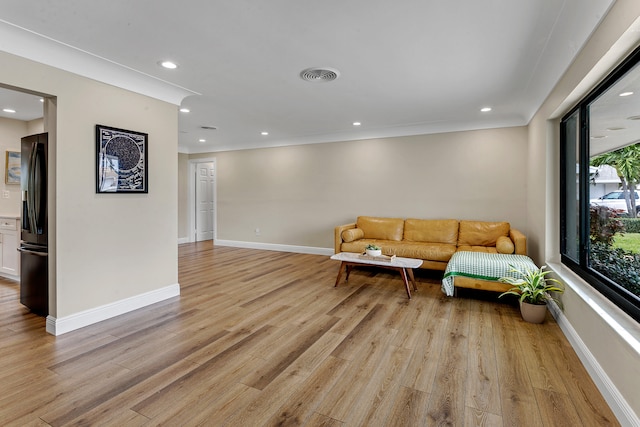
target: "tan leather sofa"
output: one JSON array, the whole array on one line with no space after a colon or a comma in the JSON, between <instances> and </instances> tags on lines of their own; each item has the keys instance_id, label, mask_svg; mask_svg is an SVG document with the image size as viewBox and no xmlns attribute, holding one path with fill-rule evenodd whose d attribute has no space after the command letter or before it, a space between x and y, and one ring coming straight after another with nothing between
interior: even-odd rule
<instances>
[{"instance_id":1,"label":"tan leather sofa","mask_svg":"<svg viewBox=\"0 0 640 427\"><path fill-rule=\"evenodd\" d=\"M444 270L451 256L457 251L477 251L493 253L508 253L526 255L526 238L523 233L510 227L509 222L492 222L446 219L409 219L360 216L356 222L335 227L335 253L346 252L363 253L367 245L376 244L382 248L383 254L403 257L423 259L422 269ZM509 290L511 286L499 283L461 277L456 279L456 287L466 287L497 291Z\"/></svg>"}]
</instances>

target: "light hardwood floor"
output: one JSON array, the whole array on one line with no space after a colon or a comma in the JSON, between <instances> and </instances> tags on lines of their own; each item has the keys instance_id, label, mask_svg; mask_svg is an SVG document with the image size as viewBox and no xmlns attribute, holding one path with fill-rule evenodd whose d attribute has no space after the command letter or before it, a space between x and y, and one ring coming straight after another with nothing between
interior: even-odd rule
<instances>
[{"instance_id":1,"label":"light hardwood floor","mask_svg":"<svg viewBox=\"0 0 640 427\"><path fill-rule=\"evenodd\" d=\"M19 426L108 425L113 426L222 426L301 425L322 426L596 426L619 425L551 315L542 326L523 323L516 306L494 298L468 297L446 298L440 291L437 273L417 273L419 291L408 301L399 274L384 270L354 269L348 283L333 287L339 263L329 257L220 247L209 242L179 246L180 297L57 337L45 334L45 319L28 313L18 302L18 285L0 280L0 425Z\"/></svg>"}]
</instances>

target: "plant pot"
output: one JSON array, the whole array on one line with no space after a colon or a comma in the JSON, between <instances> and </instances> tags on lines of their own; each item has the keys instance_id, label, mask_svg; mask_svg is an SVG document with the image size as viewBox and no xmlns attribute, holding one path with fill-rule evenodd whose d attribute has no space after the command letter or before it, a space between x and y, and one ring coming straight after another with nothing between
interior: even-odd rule
<instances>
[{"instance_id":1,"label":"plant pot","mask_svg":"<svg viewBox=\"0 0 640 427\"><path fill-rule=\"evenodd\" d=\"M377 256L381 256L382 252L380 248L380 250L376 250L366 249L365 251L368 256L377 257Z\"/></svg>"},{"instance_id":2,"label":"plant pot","mask_svg":"<svg viewBox=\"0 0 640 427\"><path fill-rule=\"evenodd\" d=\"M538 305L524 302L520 302L520 307L521 313L523 320L532 323L543 323L545 319L546 315L547 308L546 304Z\"/></svg>"}]
</instances>

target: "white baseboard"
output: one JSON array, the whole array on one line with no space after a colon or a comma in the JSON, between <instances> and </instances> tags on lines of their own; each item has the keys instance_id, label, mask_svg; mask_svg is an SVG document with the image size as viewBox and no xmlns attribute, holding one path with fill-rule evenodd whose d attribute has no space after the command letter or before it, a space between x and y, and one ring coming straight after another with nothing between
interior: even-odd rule
<instances>
[{"instance_id":1,"label":"white baseboard","mask_svg":"<svg viewBox=\"0 0 640 427\"><path fill-rule=\"evenodd\" d=\"M609 405L621 424L624 426L640 426L640 419L638 417L598 362L556 303L552 302L549 306L550 311L566 337L569 341L597 387Z\"/></svg>"},{"instance_id":2,"label":"white baseboard","mask_svg":"<svg viewBox=\"0 0 640 427\"><path fill-rule=\"evenodd\" d=\"M175 284L166 287L118 301L61 318L56 318L52 316L47 316L46 323L46 331L51 334L57 336L89 325L94 324L143 307L180 295L180 288L179 284Z\"/></svg>"},{"instance_id":3,"label":"white baseboard","mask_svg":"<svg viewBox=\"0 0 640 427\"><path fill-rule=\"evenodd\" d=\"M180 237L182 238L178 238L178 244L180 244L189 243L190 241L188 237Z\"/></svg>"},{"instance_id":4,"label":"white baseboard","mask_svg":"<svg viewBox=\"0 0 640 427\"><path fill-rule=\"evenodd\" d=\"M3 277L12 280L16 281L20 281L20 277L19 275L15 275L2 272L0 272L0 277Z\"/></svg>"},{"instance_id":5,"label":"white baseboard","mask_svg":"<svg viewBox=\"0 0 640 427\"><path fill-rule=\"evenodd\" d=\"M214 245L244 248L251 249L255 249L297 253L319 255L325 255L329 256L334 254L334 248L326 248L302 246L262 243L226 240L214 240Z\"/></svg>"}]
</instances>

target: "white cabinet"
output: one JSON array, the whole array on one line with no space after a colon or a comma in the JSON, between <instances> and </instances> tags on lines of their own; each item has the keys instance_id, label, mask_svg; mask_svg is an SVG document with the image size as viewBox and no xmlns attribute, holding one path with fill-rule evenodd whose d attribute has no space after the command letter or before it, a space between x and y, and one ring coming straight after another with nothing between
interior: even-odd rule
<instances>
[{"instance_id":1,"label":"white cabinet","mask_svg":"<svg viewBox=\"0 0 640 427\"><path fill-rule=\"evenodd\" d=\"M20 261L19 252L17 251L19 242L19 219L12 217L0 217L0 275L19 276L20 272Z\"/></svg>"}]
</instances>

